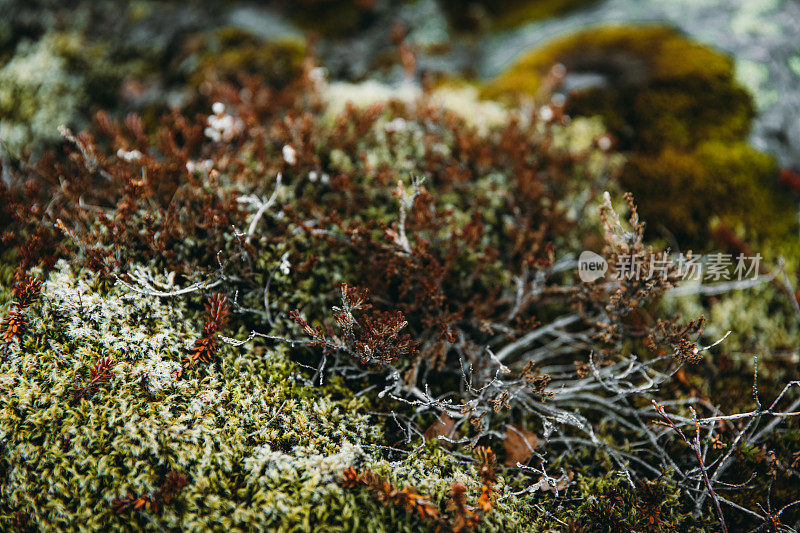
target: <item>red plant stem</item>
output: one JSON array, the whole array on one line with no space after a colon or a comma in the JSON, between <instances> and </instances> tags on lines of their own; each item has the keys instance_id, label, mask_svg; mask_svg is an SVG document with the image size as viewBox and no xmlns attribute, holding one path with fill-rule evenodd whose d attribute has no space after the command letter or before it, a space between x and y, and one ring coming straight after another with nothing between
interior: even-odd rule
<instances>
[{"instance_id":1,"label":"red plant stem","mask_svg":"<svg viewBox=\"0 0 800 533\"><path fill-rule=\"evenodd\" d=\"M654 400L652 400L655 409L679 435L694 452L700 465L700 469L703 477L704 482L715 505L720 521L723 533L728 533L728 531L717 495L713 489L710 481L708 477L700 449L699 440L699 423L694 409L690 407L694 418L696 429L696 444L692 444L683 433L666 414L662 407Z\"/></svg>"}]
</instances>

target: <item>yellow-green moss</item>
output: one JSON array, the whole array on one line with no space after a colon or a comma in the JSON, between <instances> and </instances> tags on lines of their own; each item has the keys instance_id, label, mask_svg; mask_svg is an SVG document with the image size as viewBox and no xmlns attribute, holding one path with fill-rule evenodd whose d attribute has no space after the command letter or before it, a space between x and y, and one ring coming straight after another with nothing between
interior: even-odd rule
<instances>
[{"instance_id":1,"label":"yellow-green moss","mask_svg":"<svg viewBox=\"0 0 800 533\"><path fill-rule=\"evenodd\" d=\"M0 140L14 152L27 151L59 140L58 126L63 124L77 128L85 125L86 112L92 104L108 106L114 104L120 82L126 74L132 74L138 66L139 61L112 61L108 46L89 42L77 32L50 32L35 42L23 41L17 46L11 59L0 67Z\"/></svg>"},{"instance_id":2,"label":"yellow-green moss","mask_svg":"<svg viewBox=\"0 0 800 533\"><path fill-rule=\"evenodd\" d=\"M306 54L306 46L303 41L291 38L283 38L272 41L265 41L244 30L231 27L227 27L218 30L203 38L203 42L198 56L197 63L190 76L190 85L196 86L211 79L227 80L243 74L256 75L266 80L269 84L279 87L284 86L300 74L303 60Z\"/></svg>"},{"instance_id":3,"label":"yellow-green moss","mask_svg":"<svg viewBox=\"0 0 800 533\"><path fill-rule=\"evenodd\" d=\"M57 129L58 125L70 123L86 96L81 76L71 71L57 47L57 39L50 37L35 43L23 43L18 46L15 56L0 69L0 140L13 151L25 149L34 140L54 141L59 135Z\"/></svg>"},{"instance_id":4,"label":"yellow-green moss","mask_svg":"<svg viewBox=\"0 0 800 533\"><path fill-rule=\"evenodd\" d=\"M568 12L597 2L597 0L538 0L534 1L520 0L502 0L498 1L486 0L443 0L442 5L454 26L459 29L471 29L474 25L474 18L484 15L492 29L500 30L516 27L522 24L564 14Z\"/></svg>"},{"instance_id":5,"label":"yellow-green moss","mask_svg":"<svg viewBox=\"0 0 800 533\"><path fill-rule=\"evenodd\" d=\"M615 54L626 56L647 69L648 79L661 80L689 75L728 76L732 75L732 63L730 59L706 46L692 41L670 27L661 25L641 26L614 25L591 28L558 38L526 54L507 70L487 85L487 92L493 94L527 92L533 94L538 88L542 78L553 64L561 63L568 67L577 67L583 70L594 62L601 67L605 57L612 63Z\"/></svg>"},{"instance_id":6,"label":"yellow-green moss","mask_svg":"<svg viewBox=\"0 0 800 533\"><path fill-rule=\"evenodd\" d=\"M780 239L789 236L795 228L795 211L792 200L777 188L775 161L768 155L757 151L742 141L730 143L715 140L702 143L694 151L682 151L669 146L657 154L637 154L632 156L621 177L623 188L636 191L640 208L652 222L654 233L658 234L661 227L668 228L681 242L696 243L706 234L713 218L735 227L743 223L750 237L757 236L769 239Z\"/></svg>"},{"instance_id":7,"label":"yellow-green moss","mask_svg":"<svg viewBox=\"0 0 800 533\"><path fill-rule=\"evenodd\" d=\"M753 98L735 81L733 61L727 56L705 45L694 42L670 27L660 26L609 26L590 29L555 40L525 55L505 72L484 86L483 97L512 99L535 96L554 64L562 63L569 73L589 73L601 76L604 83L577 89L569 97L569 114L576 116L600 116L619 141L619 147L630 152L630 162L622 179L622 185L635 194L644 217L656 223L650 230L665 226L684 245L702 247L709 242L709 221L719 219L735 227L743 226L748 237L783 239L795 230L794 205L777 188L777 168L772 158L749 147L745 142L754 114ZM760 213L771 213L770 217L761 217Z\"/></svg>"},{"instance_id":8,"label":"yellow-green moss","mask_svg":"<svg viewBox=\"0 0 800 533\"><path fill-rule=\"evenodd\" d=\"M754 111L750 96L735 82L733 60L709 47L692 41L671 28L663 26L610 26L586 30L554 41L525 55L516 63L484 87L483 95L489 97L506 97L524 94L535 95L544 77L554 64L560 63L567 67L568 72L601 74L606 80L606 84L576 91L570 98L570 112L579 115L601 115L608 127L623 141L623 147L639 150L655 151L667 145L688 147L708 138L738 139L747 134Z\"/></svg>"},{"instance_id":9,"label":"yellow-green moss","mask_svg":"<svg viewBox=\"0 0 800 533\"><path fill-rule=\"evenodd\" d=\"M411 461L387 462L373 446L385 443L379 422L369 415L369 398L355 395L338 378L312 388L289 359L283 345L258 350L222 345L215 364L188 369L180 380L174 377L182 356L198 337L203 321L200 311L184 300L140 296L84 271L78 273L62 262L47 277L40 299L26 311L29 324L20 342L0 345L0 485L0 531L10 531L17 516L26 516L30 530L72 530L79 523L84 530L141 531L145 530L194 531L419 531L433 528L412 512L383 504L366 491L344 490L339 483L344 468L353 465L390 477L399 486L414 486L437 502L444 501L455 478L466 484L473 500L480 489L476 468L434 446L418 446ZM170 470L186 474L189 484L161 511L115 513L111 503L115 497L153 493ZM102 356L115 360L111 379L84 401L71 401L71 387L86 384L91 366ZM501 500L484 524L486 531L519 530L518 503ZM8 299L9 268L0 268L0 298ZM501 496L509 490L502 476L496 488Z\"/></svg>"}]
</instances>

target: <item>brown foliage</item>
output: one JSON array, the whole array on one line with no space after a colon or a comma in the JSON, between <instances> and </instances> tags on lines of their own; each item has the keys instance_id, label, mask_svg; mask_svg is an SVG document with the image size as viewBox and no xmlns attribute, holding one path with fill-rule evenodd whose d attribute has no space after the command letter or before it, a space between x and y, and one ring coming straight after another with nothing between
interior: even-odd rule
<instances>
[{"instance_id":1,"label":"brown foliage","mask_svg":"<svg viewBox=\"0 0 800 533\"><path fill-rule=\"evenodd\" d=\"M424 433L423 437L425 441L433 440L437 440L440 435L452 439L454 435L455 425L455 420L446 413L442 413Z\"/></svg>"},{"instance_id":2,"label":"brown foliage","mask_svg":"<svg viewBox=\"0 0 800 533\"><path fill-rule=\"evenodd\" d=\"M98 388L99 384L110 381L112 376L111 371L116 363L106 356L98 360L90 370L90 379L87 385L80 387L75 385L71 391L70 390L73 400L77 400L88 399L92 397Z\"/></svg>"},{"instance_id":3,"label":"brown foliage","mask_svg":"<svg viewBox=\"0 0 800 533\"><path fill-rule=\"evenodd\" d=\"M412 357L417 351L418 343L405 333L401 333L408 324L403 314L399 311L381 311L374 309L369 300L368 291L357 287L342 284L340 288L342 307L334 307L334 320L340 333L326 333L321 326L311 327L306 320L302 318L296 309L289 315L311 339L313 345L323 346L328 351L341 350L363 364L369 363L379 365L395 362L402 358Z\"/></svg>"},{"instance_id":4,"label":"brown foliage","mask_svg":"<svg viewBox=\"0 0 800 533\"><path fill-rule=\"evenodd\" d=\"M172 471L166 477L163 483L155 492L138 496L131 494L122 498L114 499L111 503L112 508L116 514L120 514L131 511L144 511L158 513L164 506L169 504L180 491L187 486L189 482L188 478L184 473Z\"/></svg>"},{"instance_id":5,"label":"brown foliage","mask_svg":"<svg viewBox=\"0 0 800 533\"><path fill-rule=\"evenodd\" d=\"M378 500L387 505L395 506L415 512L422 520L440 523L441 519L437 506L431 503L423 496L408 488L398 489L385 479L369 471L358 473L353 467L349 467L344 470L342 484L346 488L355 488L361 486L368 488Z\"/></svg>"},{"instance_id":6,"label":"brown foliage","mask_svg":"<svg viewBox=\"0 0 800 533\"><path fill-rule=\"evenodd\" d=\"M680 363L688 362L696 365L702 358L697 343L689 340L690 336L697 339L705 323L705 317L701 316L698 320L691 320L685 325L678 324L680 317L675 317L669 320L658 319L655 327L645 341L646 346L654 353L658 351L659 344L668 344L673 350L672 356Z\"/></svg>"},{"instance_id":7,"label":"brown foliage","mask_svg":"<svg viewBox=\"0 0 800 533\"><path fill-rule=\"evenodd\" d=\"M185 358L183 364L184 368L191 367L199 363L206 364L210 364L218 348L214 335L227 324L230 312L230 307L225 296L219 293L215 293L209 297L205 305L206 315L206 320L202 332L202 337L198 340Z\"/></svg>"},{"instance_id":8,"label":"brown foliage","mask_svg":"<svg viewBox=\"0 0 800 533\"><path fill-rule=\"evenodd\" d=\"M4 318L0 324L0 339L7 342L19 337L24 330L26 325L26 318L24 312L25 308L31 305L38 297L40 293L42 285L41 281L31 276L20 268L15 271L14 280L14 284L12 290L12 299L11 307L13 308Z\"/></svg>"},{"instance_id":9,"label":"brown foliage","mask_svg":"<svg viewBox=\"0 0 800 533\"><path fill-rule=\"evenodd\" d=\"M535 433L513 425L509 425L506 429L506 433L504 441L505 457L505 465L511 467L515 467L517 463L524 464L528 461L533 454L538 444L539 440Z\"/></svg>"}]
</instances>

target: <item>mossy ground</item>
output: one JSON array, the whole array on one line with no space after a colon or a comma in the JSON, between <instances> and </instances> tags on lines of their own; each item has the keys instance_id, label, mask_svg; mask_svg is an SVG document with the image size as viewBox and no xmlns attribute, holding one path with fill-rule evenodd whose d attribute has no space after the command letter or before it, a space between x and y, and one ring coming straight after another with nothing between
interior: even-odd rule
<instances>
[{"instance_id":1,"label":"mossy ground","mask_svg":"<svg viewBox=\"0 0 800 533\"><path fill-rule=\"evenodd\" d=\"M345 466L372 470L399 487L413 487L445 512L453 481L466 484L470 501L479 493L475 466L460 450L416 436L391 450L406 435L379 413L408 407L361 390L370 384L328 378L321 385L301 363L317 364L316 355L275 342L222 346L215 364L190 368L177 380L182 358L200 337L203 324L201 295L167 298L141 296L89 270L61 262L53 272L32 271L46 281L42 298L26 311L30 324L21 339L0 347L0 528L122 530L420 531L435 528L409 510L382 503L366 490L345 490L340 483ZM533 54L525 71L509 74L497 95L521 89L533 94L554 57L580 69L608 65L607 74L621 83L611 92L592 88L575 96L572 110L582 115L565 127L552 127L547 142L561 161L543 171L558 174L545 206L565 216L552 237L559 251L599 247L599 219L585 204L591 187L619 188L596 177L614 173L622 157L596 149L606 121L632 156L621 185L633 189L657 232L661 224L682 242L702 241L711 220L707 205L721 206L712 217L742 232L759 225L759 234L779 241L794 230L791 201L773 187L774 162L743 142L753 110L747 96L732 81L730 60L665 28L616 28L590 33ZM288 182L280 192L280 202L319 201L359 220L377 221L369 230L380 238L396 221L397 205L386 184L409 174L434 175L427 183L454 222L435 236L449 239L480 210L495 248L508 247L510 183L547 159L524 144L543 135L542 129L503 144L496 140L512 115L494 102L475 102L471 91L444 89L428 96L461 114L456 121L444 111L423 120L397 101L380 110L373 122L356 113L341 115L345 100L362 97L361 109L378 109L398 93L378 84L327 86L327 111L319 120L336 133L314 145L309 129L295 136L295 112L277 118L270 143L241 149L233 166L229 154L214 155L223 173L214 180L214 194L229 195L255 176L250 193L271 194L275 172L283 171ZM536 479L509 469L499 473L496 504L479 529L491 531L715 530L717 521L708 507L698 514L670 471L632 488L620 480L607 454L581 449L562 455L549 467L574 473L575 483L560 495L526 491ZM709 317L705 340L712 342L734 328L734 335L700 366L691 367L665 387L670 397L706 399L742 410L751 409L752 354L759 354L763 390L779 390L784 379L797 379L797 326L784 290L775 283L750 293L667 302L662 309ZM194 90L260 73L278 91L300 74L307 49L296 41L269 42L229 27L200 37L175 60ZM48 53L57 83L18 76L27 48L7 65L8 91L25 84L24 112L52 102L65 106L65 121L93 98L81 93L88 79L111 94L120 78L99 68L108 54L100 48L83 49L84 41L58 33L31 48L34 58L46 44ZM333 282L352 279L354 256L338 246L326 251L325 262L273 279L278 329L290 327L284 315L297 306L322 320ZM792 457L799 439L796 422L758 448L736 452L743 478L774 479L773 466ZM240 296L242 305L261 307L266 273L276 270L284 253L320 252L308 236L300 233L280 244L265 245L252 261L256 289ZM190 484L159 512L113 512L114 498L153 493L172 470L186 474ZM217 267L202 233L175 243L173 261ZM75 401L69 391L88 382L90 367L102 357L114 359L113 378L86 400ZM11 275L19 257L3 249L0 276L0 316L7 314ZM513 275L494 262L466 290L513 283ZM168 285L166 257L130 264ZM792 500L794 478L789 474L770 485L778 502ZM612 442L626 439L618 425L604 424L599 438ZM302 163L288 166L280 153L287 142L296 145ZM237 319L225 334L243 341L248 330ZM457 268L467 270L476 262L475 254L463 254ZM538 3L536 9L562 9L574 2ZM597 59L576 53L576 47L601 49ZM623 68L632 63L648 75L640 80ZM150 215L147 206L132 215L134 226ZM173 181L156 186L160 195L173 195ZM221 248L231 254L237 241L229 233ZM680 441L674 455L694 460ZM321 169L332 174L332 184L321 184ZM775 216L762 228L759 212ZM276 217L268 223L274 232L284 223ZM537 310L539 320L551 319L547 310ZM196 281L190 268L181 281ZM35 115L14 117L35 124ZM766 483L757 496L770 498ZM141 260L132 246L128 259ZM500 414L499 427L513 417Z\"/></svg>"},{"instance_id":2,"label":"mossy ground","mask_svg":"<svg viewBox=\"0 0 800 533\"><path fill-rule=\"evenodd\" d=\"M367 396L357 396L339 381L313 387L281 346L224 347L215 366L194 368L176 379L181 357L201 333L202 316L192 299L146 297L60 263L47 279L41 300L28 311L29 329L20 342L5 347L0 400L1 488L0 520L3 530L24 522L22 530L63 529L146 531L154 530L405 531L434 530L434 526L409 511L382 504L366 491L343 489L339 482L342 470L349 466L369 469L400 487L410 486L443 506L454 481L466 484L471 493L477 491L475 468L434 443L417 442L407 457L385 460L386 437ZM668 524L696 532L704 529L674 486L664 479L634 492L616 477L598 478L589 466L565 501L543 493L537 500L550 510L508 495L521 487L501 475L496 486L498 501L492 514L481 524L480 531L549 531L570 524L594 531L613 531L616 525ZM119 497L154 493L170 471L186 474L190 483L160 512L114 512L111 502ZM103 356L114 359L113 378L85 400L72 400L70 391L88 380L88 368ZM3 269L3 291L10 280L10 269ZM591 466L598 459L583 458Z\"/></svg>"},{"instance_id":3,"label":"mossy ground","mask_svg":"<svg viewBox=\"0 0 800 533\"><path fill-rule=\"evenodd\" d=\"M159 528L204 531L211 529L321 531L413 531L427 526L411 514L383 505L364 494L345 490L338 484L343 468L355 465L386 474L398 485L414 485L441 501L456 477L467 483L476 476L470 467L427 445L401 464L384 462L374 446L385 443L379 424L369 414L369 401L337 383L311 387L281 347L223 348L218 365L194 368L180 379L175 378L182 354L199 336L203 317L187 302L144 297L60 264L44 286L44 298L29 313L29 333L17 344L5 347L0 400L0 441L2 445L0 523L7 530L15 516L27 515L31 528L70 528L141 530ZM187 474L190 484L162 514L130 513L115 515L110 502L117 497L153 493L171 470ZM71 400L70 390L88 379L88 369L102 356L115 360L112 379L87 400ZM488 531L520 526L514 508L501 503L497 515L487 523Z\"/></svg>"},{"instance_id":4,"label":"mossy ground","mask_svg":"<svg viewBox=\"0 0 800 533\"><path fill-rule=\"evenodd\" d=\"M475 464L447 444L427 443L418 434L409 442L391 419L372 413L404 409L403 404L356 392L362 384L327 378L324 385L309 382L312 373L299 364L311 356L276 342L222 346L213 365L188 368L177 378L182 358L200 337L203 320L200 294L172 299L141 295L104 276L61 262L51 273L32 272L46 280L40 300L26 311L29 325L21 339L5 345L0 402L1 527L24 521L28 528L68 529L79 522L89 529L153 530L412 531L436 529L412 511L383 503L368 491L342 488L342 469L351 466L384 476L398 487L412 487L445 512L453 482L465 484L471 501L479 492ZM570 523L594 530L613 530L614 524L639 524L654 519L701 530L706 518L694 516L681 492L666 478L658 486L661 499L655 503L607 473L613 467L607 456L584 451L563 457L552 468L574 471L577 483L565 494L526 493L530 478L499 471L494 509L480 524L481 531L551 531ZM363 181L365 197L348 206L365 205L364 216L390 223L397 206L372 175L370 168L427 174L433 168L455 169L467 135L497 140L508 118L497 116L495 124L479 135L454 115L437 134L408 114L399 131L386 131L395 121L390 110L368 125L336 152L321 146L327 170ZM578 187L559 182L559 206L583 196L587 181L617 165L619 159L596 148L594 140L604 131L597 120L577 119L567 126L551 126L549 147L569 163ZM465 195L445 182L432 183L458 226L469 222L476 195L487 199L480 202L488 224L502 225L506 188L518 167L505 158L487 158L466 172L480 172L481 178L467 182L473 194ZM277 276L271 289L282 296L273 311L282 315L294 306L312 309L335 279L349 279L346 251L332 250L324 266L298 276ZM153 494L172 471L186 474L189 483L164 509L115 513L112 502L119 497ZM70 390L87 383L91 366L104 356L116 361L111 380L85 400L73 400ZM339 193L305 177L282 192L282 202L324 194L333 202ZM275 250L271 245L257 255L255 271L270 272L285 250L310 246L302 233ZM176 244L172 250L179 261L200 261L206 247L194 237ZM150 263L129 265L129 270L149 273L159 284L170 285L164 256ZM460 94L457 108L468 117L502 112ZM598 218L575 212L575 225L590 236ZM215 192L223 197L239 176L225 175L218 180ZM241 294L242 305L261 305L263 278L255 294ZM8 302L12 268L3 266L2 301ZM496 283L509 284L508 274L493 266L485 275ZM559 247L580 246L573 235L559 236ZM235 325L224 334L242 340L248 334ZM322 116L325 127L334 127L339 120L334 112ZM462 268L469 268L474 258L465 255ZM338 109L333 92L326 106ZM182 282L200 281L184 272ZM409 113L397 102L394 112ZM132 217L148 215L146 207ZM403 452L390 450L400 442Z\"/></svg>"}]
</instances>

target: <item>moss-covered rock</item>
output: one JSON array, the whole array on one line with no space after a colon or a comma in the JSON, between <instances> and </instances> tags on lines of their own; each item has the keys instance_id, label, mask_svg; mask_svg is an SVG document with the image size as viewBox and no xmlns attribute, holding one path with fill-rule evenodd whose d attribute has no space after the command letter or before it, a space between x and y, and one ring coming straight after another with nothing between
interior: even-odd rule
<instances>
[{"instance_id":1,"label":"moss-covered rock","mask_svg":"<svg viewBox=\"0 0 800 533\"><path fill-rule=\"evenodd\" d=\"M197 87L204 82L215 80L234 81L237 76L246 75L254 75L264 79L273 86L282 87L299 75L306 52L306 45L302 40L286 37L272 41L266 41L244 30L234 27L225 27L188 41L188 56L182 63L183 68L187 70L190 86Z\"/></svg>"},{"instance_id":2,"label":"moss-covered rock","mask_svg":"<svg viewBox=\"0 0 800 533\"><path fill-rule=\"evenodd\" d=\"M663 230L668 229L681 243L700 243L707 234L711 225L721 222L740 229L745 236L781 241L790 236L795 231L796 221L794 201L780 190L776 181L777 168L773 159L768 155L757 151L742 141L732 143L714 140L702 143L693 150L685 151L666 146L659 154L637 154L632 157L622 174L621 182L624 188L636 191L642 211L649 214L654 234L667 235Z\"/></svg>"},{"instance_id":3,"label":"moss-covered rock","mask_svg":"<svg viewBox=\"0 0 800 533\"><path fill-rule=\"evenodd\" d=\"M570 11L596 3L598 0L538 0L533 2L522 0L504 0L500 1L480 0L442 0L441 5L447 13L453 25L459 29L469 30L481 26L482 21L488 24L491 28L499 30L515 27L525 23L565 14Z\"/></svg>"},{"instance_id":4,"label":"moss-covered rock","mask_svg":"<svg viewBox=\"0 0 800 533\"><path fill-rule=\"evenodd\" d=\"M566 86L570 87L570 76L596 76L596 83L577 88L570 94L570 109L572 113L582 115L600 115L622 142L622 147L642 151L656 151L665 146L690 147L707 138L738 139L747 134L754 111L750 97L746 91L735 82L733 63L729 57L709 47L688 39L672 28L661 26L610 26L586 30L553 41L522 56L514 65L485 86L484 96L495 97L523 94L535 95L554 64L563 64L567 70Z\"/></svg>"},{"instance_id":5,"label":"moss-covered rock","mask_svg":"<svg viewBox=\"0 0 800 533\"><path fill-rule=\"evenodd\" d=\"M735 227L745 225L744 232L750 238L782 240L795 231L795 207L777 186L777 168L771 157L747 146L745 142L755 110L750 95L735 81L733 60L716 50L688 39L675 30L664 26L610 26L586 30L553 41L526 54L506 71L483 87L483 96L495 98L535 97L556 63L566 66L564 89L569 92L569 113L580 116L600 116L617 138L620 149L631 151L630 162L622 179L622 185L635 194L645 217L670 230L682 245L698 247L708 246L710 222L721 219ZM771 212L767 219L755 213Z\"/></svg>"}]
</instances>

